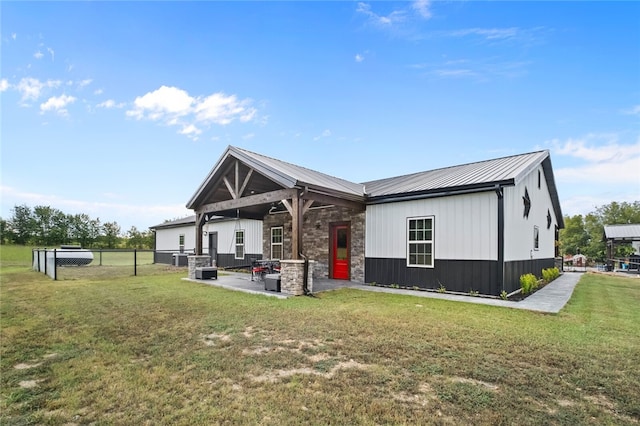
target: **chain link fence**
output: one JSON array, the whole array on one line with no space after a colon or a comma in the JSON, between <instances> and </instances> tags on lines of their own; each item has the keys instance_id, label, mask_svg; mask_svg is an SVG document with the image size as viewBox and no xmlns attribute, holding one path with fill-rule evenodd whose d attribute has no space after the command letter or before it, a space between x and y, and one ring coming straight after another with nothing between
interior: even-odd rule
<instances>
[{"instance_id":1,"label":"chain link fence","mask_svg":"<svg viewBox=\"0 0 640 426\"><path fill-rule=\"evenodd\" d=\"M159 264L154 261L154 250L134 249L82 249L78 247L64 246L58 249L33 249L32 256L33 270L44 273L55 280L90 278L105 278L115 276L125 276L150 275L162 273L175 269L174 265Z\"/></svg>"}]
</instances>

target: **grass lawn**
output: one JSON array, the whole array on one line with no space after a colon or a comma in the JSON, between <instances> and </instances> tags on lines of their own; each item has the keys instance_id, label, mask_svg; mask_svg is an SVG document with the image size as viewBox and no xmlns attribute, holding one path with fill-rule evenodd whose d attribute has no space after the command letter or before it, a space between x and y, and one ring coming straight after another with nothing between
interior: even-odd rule
<instances>
[{"instance_id":1,"label":"grass lawn","mask_svg":"<svg viewBox=\"0 0 640 426\"><path fill-rule=\"evenodd\" d=\"M180 280L186 271L134 277L89 277L55 281L29 270L30 256L24 265L3 250L1 272L0 424L252 424L274 425L305 424L638 424L640 413L640 279L584 275L569 303L558 316L487 306L345 289L318 295L284 300L234 292Z\"/></svg>"}]
</instances>

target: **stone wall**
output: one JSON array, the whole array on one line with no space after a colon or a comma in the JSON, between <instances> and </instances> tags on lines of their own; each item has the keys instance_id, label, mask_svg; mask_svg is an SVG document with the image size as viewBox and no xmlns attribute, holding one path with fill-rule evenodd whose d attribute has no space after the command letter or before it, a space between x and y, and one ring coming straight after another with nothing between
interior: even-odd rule
<instances>
[{"instance_id":1,"label":"stone wall","mask_svg":"<svg viewBox=\"0 0 640 426\"><path fill-rule=\"evenodd\" d=\"M208 255L196 255L192 256L188 256L188 279L196 279L195 269L199 267L205 267L210 266L211 261L211 257Z\"/></svg>"},{"instance_id":2,"label":"stone wall","mask_svg":"<svg viewBox=\"0 0 640 426\"><path fill-rule=\"evenodd\" d=\"M281 280L281 292L286 294L295 295L304 295L304 260L281 260L281 270L280 274ZM310 293L313 291L313 274L310 273L308 277L307 288ZM313 262L309 261L309 270L311 273L313 266Z\"/></svg>"},{"instance_id":3,"label":"stone wall","mask_svg":"<svg viewBox=\"0 0 640 426\"><path fill-rule=\"evenodd\" d=\"M303 221L303 254L309 259L314 261L313 275L317 278L329 278L329 260L330 224L338 222L349 222L351 230L351 248L350 259L351 263L350 280L364 283L365 236L365 212L352 210L344 207L337 206L333 207L311 208L305 215ZM263 252L265 258L271 258L271 227L283 226L283 251L285 259L291 257L291 234L292 220L288 212L266 215L263 220Z\"/></svg>"}]
</instances>

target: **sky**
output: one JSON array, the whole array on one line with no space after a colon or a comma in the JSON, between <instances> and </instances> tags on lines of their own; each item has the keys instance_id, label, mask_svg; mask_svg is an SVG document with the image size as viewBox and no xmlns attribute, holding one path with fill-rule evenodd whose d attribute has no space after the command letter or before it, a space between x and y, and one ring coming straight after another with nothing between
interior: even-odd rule
<instances>
[{"instance_id":1,"label":"sky","mask_svg":"<svg viewBox=\"0 0 640 426\"><path fill-rule=\"evenodd\" d=\"M117 222L124 233L134 225L140 230L193 213L184 207L229 144L355 182L361 182L534 151L550 150L563 215L585 215L608 203L640 201L640 2L417 1L411 2L374 1L148 2L0 2L1 218L9 219L15 205L46 205L70 214L85 213L104 222Z\"/></svg>"}]
</instances>

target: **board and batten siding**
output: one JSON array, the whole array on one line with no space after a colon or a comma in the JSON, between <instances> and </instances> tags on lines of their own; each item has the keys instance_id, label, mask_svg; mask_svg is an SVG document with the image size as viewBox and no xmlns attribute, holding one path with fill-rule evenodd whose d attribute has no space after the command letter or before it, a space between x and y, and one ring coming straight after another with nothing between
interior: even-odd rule
<instances>
[{"instance_id":1,"label":"board and batten siding","mask_svg":"<svg viewBox=\"0 0 640 426\"><path fill-rule=\"evenodd\" d=\"M434 216L434 259L451 260L497 260L498 247L497 236L498 222L497 215L498 205L496 192L491 191L481 193L372 205L367 206L366 211L365 257L407 259L407 218Z\"/></svg>"},{"instance_id":2,"label":"board and batten siding","mask_svg":"<svg viewBox=\"0 0 640 426\"><path fill-rule=\"evenodd\" d=\"M525 260L555 258L555 229L557 225L556 217L542 167L539 167L530 173L520 182L515 186L504 188L505 210L505 262ZM531 206L528 217L524 217L524 205L525 187L529 195ZM534 229L537 225L539 235L539 249L534 249ZM547 228L547 217L549 211L551 218L551 224ZM540 173L540 188L538 188L538 173Z\"/></svg>"},{"instance_id":3,"label":"board and batten siding","mask_svg":"<svg viewBox=\"0 0 640 426\"><path fill-rule=\"evenodd\" d=\"M179 240L179 235L184 235L184 252L193 252L195 247L195 225L192 224L184 226L158 229L155 234L155 249L159 251L178 251L180 247Z\"/></svg>"},{"instance_id":4,"label":"board and batten siding","mask_svg":"<svg viewBox=\"0 0 640 426\"><path fill-rule=\"evenodd\" d=\"M235 219L237 220L219 221L205 224L203 228L207 233L214 232L218 232L218 254L235 254L235 232L238 230L244 230L244 237L245 253L250 254L262 254L262 221L249 219ZM206 236L203 240L203 251L208 253L208 246L209 240Z\"/></svg>"}]
</instances>

